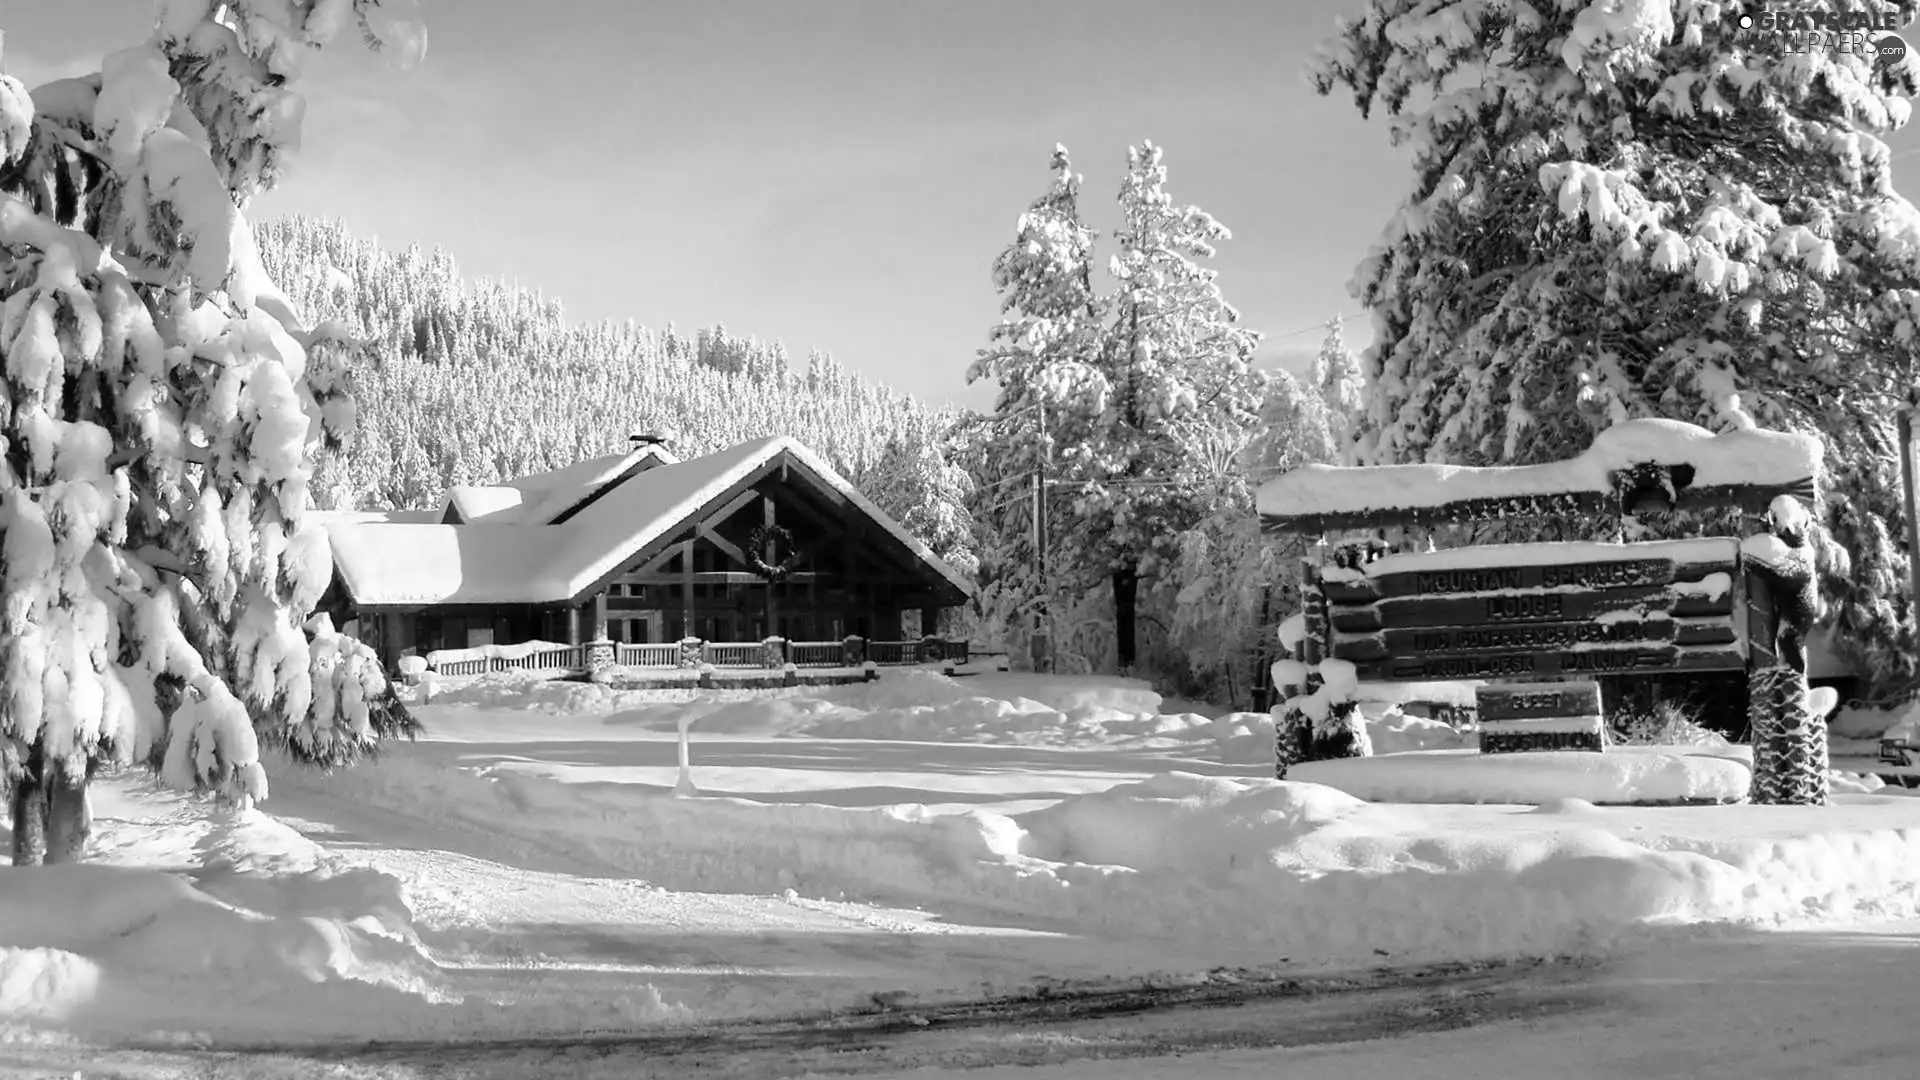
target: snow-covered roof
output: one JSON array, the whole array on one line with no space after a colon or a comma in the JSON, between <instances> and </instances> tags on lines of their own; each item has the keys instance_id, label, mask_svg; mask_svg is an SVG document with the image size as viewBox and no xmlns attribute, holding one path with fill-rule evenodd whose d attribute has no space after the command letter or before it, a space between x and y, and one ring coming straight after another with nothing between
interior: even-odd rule
<instances>
[{"instance_id":1,"label":"snow-covered roof","mask_svg":"<svg viewBox=\"0 0 1920 1080\"><path fill-rule=\"evenodd\" d=\"M337 568L349 594L359 603L372 606L484 603L569 603L632 560L645 547L682 531L698 514L754 480L756 472L782 458L831 489L901 543L943 580L970 595L971 583L861 495L820 457L789 437L751 441L693 461L660 464L624 476L563 522L549 525L543 512L527 513L515 521L484 520L462 525L402 524L380 521L326 520ZM566 469L537 478L526 490L548 489L568 493L570 507L604 486L610 459L597 459L562 482L550 481ZM622 455L630 467L640 455Z\"/></svg>"},{"instance_id":2,"label":"snow-covered roof","mask_svg":"<svg viewBox=\"0 0 1920 1080\"><path fill-rule=\"evenodd\" d=\"M541 587L540 577L555 536L542 526L490 523L447 525L434 523L328 522L327 527L336 569L349 595L359 603L373 606L426 604L523 603L559 600Z\"/></svg>"},{"instance_id":3,"label":"snow-covered roof","mask_svg":"<svg viewBox=\"0 0 1920 1080\"><path fill-rule=\"evenodd\" d=\"M1260 487L1257 510L1272 526L1285 527L1295 520L1341 518L1372 514L1387 517L1398 511L1415 520L1452 505L1491 500L1611 493L1614 473L1639 464L1688 465L1695 471L1687 490L1709 489L1808 492L1820 472L1822 452L1818 438L1806 434L1750 429L1715 434L1690 423L1657 418L1623 421L1601 432L1584 454L1568 460L1531 466L1482 467L1424 464L1365 467L1305 466Z\"/></svg>"}]
</instances>

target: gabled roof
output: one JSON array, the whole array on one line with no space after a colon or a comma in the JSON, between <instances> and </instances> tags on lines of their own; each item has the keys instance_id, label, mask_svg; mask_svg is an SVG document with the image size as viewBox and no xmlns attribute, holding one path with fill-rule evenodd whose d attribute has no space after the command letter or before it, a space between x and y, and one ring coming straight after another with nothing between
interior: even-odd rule
<instances>
[{"instance_id":1,"label":"gabled roof","mask_svg":"<svg viewBox=\"0 0 1920 1080\"><path fill-rule=\"evenodd\" d=\"M324 517L342 584L355 602L368 606L420 606L438 604L542 604L575 602L646 549L675 535L776 466L792 466L803 478L834 492L909 551L937 577L963 594L971 594L972 584L861 495L820 457L788 437L751 441L702 458L667 464L634 460L647 454L623 455L627 467L609 477L607 458L581 464L565 481L548 481L551 490L569 493L566 507L551 497L517 520L488 519L460 525L399 523ZM542 481L570 471L560 470L531 480L528 490L542 490ZM543 524L568 509L575 511L554 524Z\"/></svg>"}]
</instances>

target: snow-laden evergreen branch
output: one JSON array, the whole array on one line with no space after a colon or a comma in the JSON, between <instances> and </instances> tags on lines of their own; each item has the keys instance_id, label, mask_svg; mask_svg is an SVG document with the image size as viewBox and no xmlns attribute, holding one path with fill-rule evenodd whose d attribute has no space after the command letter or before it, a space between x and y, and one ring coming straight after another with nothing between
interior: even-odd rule
<instances>
[{"instance_id":1,"label":"snow-laden evergreen branch","mask_svg":"<svg viewBox=\"0 0 1920 1080\"><path fill-rule=\"evenodd\" d=\"M11 185L0 205L0 535L0 682L0 744L13 788L81 782L100 766L147 761L170 783L243 801L266 796L260 744L284 746L304 761L349 764L390 735L412 731L371 651L310 616L332 572L325 534L307 515L312 459L342 392L283 297L259 271L239 204L271 184L298 131L299 102L288 88L302 56L323 44L347 13L366 19L376 3L168 0L151 41L107 56L98 74L28 92L0 75L0 115ZM84 197L71 209L46 197L77 178Z\"/></svg>"}]
</instances>

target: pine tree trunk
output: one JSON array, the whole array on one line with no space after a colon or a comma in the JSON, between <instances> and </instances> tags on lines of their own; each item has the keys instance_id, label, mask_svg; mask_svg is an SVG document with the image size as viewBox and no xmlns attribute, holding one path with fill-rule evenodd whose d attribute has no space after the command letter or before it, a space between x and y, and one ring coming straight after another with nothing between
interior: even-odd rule
<instances>
[{"instance_id":1,"label":"pine tree trunk","mask_svg":"<svg viewBox=\"0 0 1920 1080\"><path fill-rule=\"evenodd\" d=\"M12 864L16 867L36 866L44 863L47 853L47 792L34 777L24 775L15 779L9 790L12 834Z\"/></svg>"},{"instance_id":2,"label":"pine tree trunk","mask_svg":"<svg viewBox=\"0 0 1920 1080\"><path fill-rule=\"evenodd\" d=\"M1124 672L1132 669L1136 663L1136 627L1138 579L1138 564L1130 561L1112 573L1112 587L1115 612L1116 647L1118 667Z\"/></svg>"},{"instance_id":3,"label":"pine tree trunk","mask_svg":"<svg viewBox=\"0 0 1920 1080\"><path fill-rule=\"evenodd\" d=\"M48 865L82 861L92 830L93 821L88 793L88 780L84 775L76 780L69 780L56 769L55 775L45 789L45 861Z\"/></svg>"}]
</instances>

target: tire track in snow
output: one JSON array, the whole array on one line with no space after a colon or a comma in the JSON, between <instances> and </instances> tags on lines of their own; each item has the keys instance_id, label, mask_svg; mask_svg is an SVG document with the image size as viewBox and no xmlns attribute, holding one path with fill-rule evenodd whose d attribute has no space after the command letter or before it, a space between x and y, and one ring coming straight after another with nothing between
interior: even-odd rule
<instances>
[{"instance_id":1,"label":"tire track in snow","mask_svg":"<svg viewBox=\"0 0 1920 1080\"><path fill-rule=\"evenodd\" d=\"M1449 965L1339 977L1288 977L1250 972L1220 972L1190 985L1114 985L838 1016L757 1021L721 1026L488 1039L295 1046L231 1046L195 1052L131 1047L96 1057L87 1077L123 1076L131 1080L166 1080L189 1075L214 1080L267 1080L317 1076L420 1080L486 1080L557 1074L573 1077L725 1077L731 1080L764 1080L801 1075L856 1075L920 1069L1045 1064L1088 1058L1151 1057L1219 1050L1330 1045L1457 1029L1501 1021L1562 1015L1604 1005L1606 993L1593 985L1597 965L1589 962L1530 962L1500 965Z\"/></svg>"}]
</instances>

